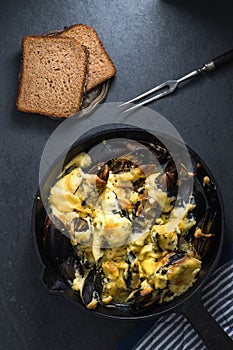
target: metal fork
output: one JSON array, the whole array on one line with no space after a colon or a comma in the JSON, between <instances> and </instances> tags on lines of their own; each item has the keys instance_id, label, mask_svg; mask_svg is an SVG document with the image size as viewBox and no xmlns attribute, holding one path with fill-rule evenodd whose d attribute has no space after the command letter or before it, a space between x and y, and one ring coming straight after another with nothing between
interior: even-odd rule
<instances>
[{"instance_id":1,"label":"metal fork","mask_svg":"<svg viewBox=\"0 0 233 350\"><path fill-rule=\"evenodd\" d=\"M180 83L198 77L204 73L212 71L228 63L233 60L233 49L228 51L221 55L213 59L209 62L203 65L203 66L176 80L169 80L161 84L142 94L130 100L119 105L118 107L122 107L139 100L155 92L158 92L158 94L131 107L123 111L121 114L123 114L133 110L151 102L157 100L170 94L174 92ZM160 90L164 90L161 93Z\"/></svg>"}]
</instances>

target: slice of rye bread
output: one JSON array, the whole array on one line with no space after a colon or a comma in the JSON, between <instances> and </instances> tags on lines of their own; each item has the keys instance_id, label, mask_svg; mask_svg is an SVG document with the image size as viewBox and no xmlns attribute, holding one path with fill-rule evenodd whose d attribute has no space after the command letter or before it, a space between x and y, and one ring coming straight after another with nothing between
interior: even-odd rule
<instances>
[{"instance_id":1,"label":"slice of rye bread","mask_svg":"<svg viewBox=\"0 0 233 350\"><path fill-rule=\"evenodd\" d=\"M106 51L103 46L96 32L92 27L82 24L76 24L69 27L58 35L61 37L67 37L74 38L87 48L89 53L88 62L88 74L86 90L89 91L101 83L109 79L115 75L116 69L114 65Z\"/></svg>"},{"instance_id":2,"label":"slice of rye bread","mask_svg":"<svg viewBox=\"0 0 233 350\"><path fill-rule=\"evenodd\" d=\"M25 36L22 42L22 50L23 48L22 58L21 77L16 105L19 110L24 112L40 114L60 118L66 118L74 114L80 109L82 102L87 72L87 55L86 50L76 39L69 38L38 36Z\"/></svg>"}]
</instances>

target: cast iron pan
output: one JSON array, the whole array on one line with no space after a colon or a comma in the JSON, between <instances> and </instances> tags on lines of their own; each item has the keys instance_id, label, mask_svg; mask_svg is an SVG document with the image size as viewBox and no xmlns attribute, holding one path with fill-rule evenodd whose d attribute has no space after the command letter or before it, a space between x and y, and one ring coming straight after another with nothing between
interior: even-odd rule
<instances>
[{"instance_id":1,"label":"cast iron pan","mask_svg":"<svg viewBox=\"0 0 233 350\"><path fill-rule=\"evenodd\" d=\"M200 335L207 346L210 350L229 349L233 349L233 342L208 313L201 303L201 293L203 285L216 266L220 256L224 237L224 223L223 208L219 190L211 173L199 156L192 150L188 148L193 165L194 171L196 174L194 184L194 196L197 203L195 215L198 221L208 211L214 213L214 220L210 231L215 235L209 241L209 245L203 261L202 268L194 285L183 294L171 302L159 304L153 304L146 308L135 310L129 307L116 306L112 308L100 305L94 310L86 312L95 313L109 317L119 319L139 320L158 317L165 313L172 312L182 313L186 316ZM54 253L45 248L43 241L45 220L47 215L42 202L41 197L42 191L45 198L48 194L52 185L54 184L64 161L63 155L50 168L40 187L41 191L37 193L33 208L32 219L32 229L35 246L40 260L43 267L42 274L42 282L51 293L57 293L62 294L68 298L80 307L85 308L80 298L78 293L71 289L65 276L61 271L60 261L52 256ZM164 148L164 145L153 135L141 129L133 127L115 126L104 130L93 130L85 136L85 135L72 146L65 159L65 165L76 155L83 151L87 151L104 140L121 137L126 138L140 142L151 143L155 145L159 145L158 149ZM69 251L65 242L64 247L58 247L62 253L58 251L54 254L64 254L65 258L69 257ZM211 180L209 186L203 187L203 179L207 175ZM179 147L178 143L174 141L174 147Z\"/></svg>"}]
</instances>

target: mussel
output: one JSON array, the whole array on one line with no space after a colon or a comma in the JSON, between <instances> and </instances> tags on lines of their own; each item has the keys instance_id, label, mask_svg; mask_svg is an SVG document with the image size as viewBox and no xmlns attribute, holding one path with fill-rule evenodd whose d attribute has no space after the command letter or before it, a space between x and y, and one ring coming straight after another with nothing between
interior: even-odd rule
<instances>
[{"instance_id":1,"label":"mussel","mask_svg":"<svg viewBox=\"0 0 233 350\"><path fill-rule=\"evenodd\" d=\"M55 265L64 263L68 258L73 255L73 249L70 241L70 237L69 232L65 226L58 218L51 214L50 217L48 215L45 221L43 241L44 247L44 251L47 258Z\"/></svg>"},{"instance_id":2,"label":"mussel","mask_svg":"<svg viewBox=\"0 0 233 350\"><path fill-rule=\"evenodd\" d=\"M159 240L159 236L158 232L154 232L152 235L152 237L156 245L156 246L161 253L163 250L161 246L160 245Z\"/></svg>"},{"instance_id":3,"label":"mussel","mask_svg":"<svg viewBox=\"0 0 233 350\"><path fill-rule=\"evenodd\" d=\"M88 309L93 309L96 307L101 295L103 286L102 285L102 279L99 271L97 271L96 266L93 266L88 272L84 280L82 289L80 293L81 299Z\"/></svg>"},{"instance_id":4,"label":"mussel","mask_svg":"<svg viewBox=\"0 0 233 350\"><path fill-rule=\"evenodd\" d=\"M75 277L75 272L78 267L76 266L79 266L79 269L83 269L78 261L77 257L74 255L72 255L68 257L66 261L62 262L60 265L60 269L65 278L69 281L73 281L73 280Z\"/></svg>"},{"instance_id":5,"label":"mussel","mask_svg":"<svg viewBox=\"0 0 233 350\"><path fill-rule=\"evenodd\" d=\"M127 254L126 261L128 265L128 268L125 273L125 278L126 284L128 288L133 289L138 288L138 287L140 283L139 266L137 261L136 256L133 251L131 251Z\"/></svg>"},{"instance_id":6,"label":"mussel","mask_svg":"<svg viewBox=\"0 0 233 350\"><path fill-rule=\"evenodd\" d=\"M212 208L208 208L204 215L199 222L198 221L197 227L201 232L202 233L198 236L194 234L193 240L193 244L194 250L199 257L203 258L207 253L209 249L211 242L211 235L212 237L211 229L214 223L216 215L216 211L211 209Z\"/></svg>"},{"instance_id":7,"label":"mussel","mask_svg":"<svg viewBox=\"0 0 233 350\"><path fill-rule=\"evenodd\" d=\"M168 150L164 145L157 143L145 143L145 146L154 154L155 154L158 160L161 165L166 164L171 158L171 156Z\"/></svg>"},{"instance_id":8,"label":"mussel","mask_svg":"<svg viewBox=\"0 0 233 350\"><path fill-rule=\"evenodd\" d=\"M108 180L109 174L109 167L107 163L103 163L105 164L99 166L97 169L97 175L96 186L98 191L101 192L105 187Z\"/></svg>"},{"instance_id":9,"label":"mussel","mask_svg":"<svg viewBox=\"0 0 233 350\"><path fill-rule=\"evenodd\" d=\"M160 290L153 290L152 288L148 287L146 288L140 288L135 290L131 292L126 301L126 303L135 309L139 309L144 308L151 305L152 304L157 300L159 300Z\"/></svg>"},{"instance_id":10,"label":"mussel","mask_svg":"<svg viewBox=\"0 0 233 350\"><path fill-rule=\"evenodd\" d=\"M82 244L87 244L90 240L92 236L92 225L89 219L88 221L80 217L75 217L72 221L73 227L75 234L75 238L78 239L79 243Z\"/></svg>"},{"instance_id":11,"label":"mussel","mask_svg":"<svg viewBox=\"0 0 233 350\"><path fill-rule=\"evenodd\" d=\"M185 252L181 252L172 254L168 257L168 262L164 265L161 267L163 271L168 268L172 265L177 263L178 262L179 262L184 259L187 253Z\"/></svg>"}]
</instances>

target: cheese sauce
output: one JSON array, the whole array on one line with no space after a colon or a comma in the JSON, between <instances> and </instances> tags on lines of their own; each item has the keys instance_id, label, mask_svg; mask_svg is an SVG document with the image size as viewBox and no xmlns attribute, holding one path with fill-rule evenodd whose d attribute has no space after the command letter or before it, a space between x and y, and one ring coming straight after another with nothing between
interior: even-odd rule
<instances>
[{"instance_id":1,"label":"cheese sauce","mask_svg":"<svg viewBox=\"0 0 233 350\"><path fill-rule=\"evenodd\" d=\"M115 167L120 162L124 162L124 159L115 159L108 163L99 165L96 172L91 171L92 160L88 154L81 153L64 168L63 172L51 189L49 197L49 203L52 214L65 224L68 229L73 247L77 255L77 265L82 266L81 270L77 267L75 278L71 281L73 289L80 292L81 298L86 300L84 296L90 275L90 271L94 271L98 279L93 277L91 281L92 285L90 299L85 304L90 309L94 308L100 303L106 304L121 303L142 307L154 302L160 302L169 301L186 291L193 284L201 266L201 260L195 252L187 235L190 230L196 223L192 214L195 204L189 204L174 208L176 198L168 194L167 188L161 181L163 174L152 166L146 176L143 168L132 162L125 167ZM171 174L174 183L176 187L175 177Z\"/></svg>"}]
</instances>

